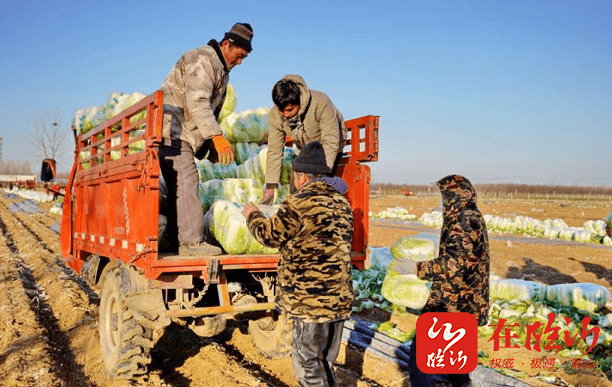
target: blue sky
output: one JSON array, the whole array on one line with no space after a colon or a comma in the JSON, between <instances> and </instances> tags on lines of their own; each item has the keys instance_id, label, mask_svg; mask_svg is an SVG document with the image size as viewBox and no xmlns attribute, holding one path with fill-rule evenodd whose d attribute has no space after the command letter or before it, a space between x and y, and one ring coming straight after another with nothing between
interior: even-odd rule
<instances>
[{"instance_id":1,"label":"blue sky","mask_svg":"<svg viewBox=\"0 0 612 387\"><path fill-rule=\"evenodd\" d=\"M499 182L574 185L612 185L612 2L608 0L576 1L410 1L234 1L229 3L197 1L62 1L0 0L0 133L4 160L30 161L34 170L41 164L26 139L39 118L60 114L67 128L76 109L104 104L112 91L151 93L158 89L181 53L220 38L236 22L248 22L254 27L253 53L229 75L238 95L237 111L272 105L270 93L273 84L285 74L301 74L311 88L325 92L347 119L371 114L380 116L380 161L371 164L373 182L426 184L452 173L463 174L475 183ZM72 160L61 160L59 170L69 170Z\"/></svg>"}]
</instances>

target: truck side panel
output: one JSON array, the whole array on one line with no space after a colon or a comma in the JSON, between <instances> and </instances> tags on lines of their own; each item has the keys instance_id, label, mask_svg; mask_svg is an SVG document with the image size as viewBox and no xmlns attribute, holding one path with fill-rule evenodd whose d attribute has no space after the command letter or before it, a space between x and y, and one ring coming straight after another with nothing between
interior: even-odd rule
<instances>
[{"instance_id":1,"label":"truck side panel","mask_svg":"<svg viewBox=\"0 0 612 387\"><path fill-rule=\"evenodd\" d=\"M69 266L79 273L83 263L89 255L94 254L146 267L157 255L157 242L159 207L159 165L157 150L161 138L162 92L156 92L125 111L88 132L77 137L74 163L66 190L66 197L63 209L61 237L63 254Z\"/></svg>"},{"instance_id":2,"label":"truck side panel","mask_svg":"<svg viewBox=\"0 0 612 387\"><path fill-rule=\"evenodd\" d=\"M207 279L209 271L241 269L252 271L275 271L279 255L199 257L167 256L158 254L159 198L159 148L162 133L163 95L158 91L88 132L76 136L75 162L67 185L63 211L61 237L63 255L71 268L80 273L83 264L91 254L132 264L143 270L144 277L152 280L160 278L165 273L190 273ZM361 163L378 160L378 116L366 116L346 122L350 135L338 170L349 186L348 198L355 216L355 231L353 239L353 262L360 268L364 267L368 238L368 224L370 168Z\"/></svg>"}]
</instances>

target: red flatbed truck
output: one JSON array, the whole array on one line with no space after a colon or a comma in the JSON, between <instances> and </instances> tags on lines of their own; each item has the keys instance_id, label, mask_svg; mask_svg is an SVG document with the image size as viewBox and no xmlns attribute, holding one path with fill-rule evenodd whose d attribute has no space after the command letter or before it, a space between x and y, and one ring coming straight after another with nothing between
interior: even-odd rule
<instances>
[{"instance_id":1,"label":"red flatbed truck","mask_svg":"<svg viewBox=\"0 0 612 387\"><path fill-rule=\"evenodd\" d=\"M182 319L199 336L214 336L225 329L227 318L250 317L249 330L260 351L271 358L288 355L289 339L286 321L273 312L274 284L279 255L229 255L193 257L164 254L158 250L159 236L160 184L159 149L162 138L163 92L156 91L136 104L84 134L76 134L75 160L65 190L60 236L63 256L68 266L99 290L101 296L99 329L103 361L110 378L132 378L146 373L154 343L153 330L163 329L175 319ZM351 260L356 268L363 269L367 258L370 169L364 162L376 161L378 157L378 117L371 115L347 121L349 137L337 175L343 178L349 186L347 196L354 214L354 231Z\"/></svg>"}]
</instances>

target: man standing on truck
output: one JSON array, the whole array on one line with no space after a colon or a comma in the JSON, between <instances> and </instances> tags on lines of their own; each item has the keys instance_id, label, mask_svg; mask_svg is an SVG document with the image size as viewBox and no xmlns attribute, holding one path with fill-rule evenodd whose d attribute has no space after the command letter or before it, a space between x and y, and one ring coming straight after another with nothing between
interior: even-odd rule
<instances>
[{"instance_id":1,"label":"man standing on truck","mask_svg":"<svg viewBox=\"0 0 612 387\"><path fill-rule=\"evenodd\" d=\"M337 110L328 96L320 91L309 89L301 75L286 75L273 86L272 97L275 106L271 110L268 117L269 131L265 181L266 185L264 194L260 204L272 204L274 197L274 191L279 185L281 172L283 153L286 137L289 136L297 147L298 151L307 144L314 141L319 141L322 145L326 155L326 164L333 173L341 156L347 136L347 128L342 114Z\"/></svg>"},{"instance_id":2,"label":"man standing on truck","mask_svg":"<svg viewBox=\"0 0 612 387\"><path fill-rule=\"evenodd\" d=\"M218 122L219 115L225 99L230 70L241 63L252 50L253 28L247 23L236 23L225 35L220 43L213 39L206 45L187 52L179 59L164 82L161 88L164 95L163 144L160 154L160 162L162 174L167 185L169 201L168 232L171 246L179 246L179 255L218 255L223 251L218 247L204 242L202 203L198 196L199 177L194 158L202 159L207 155L211 161L229 165L235 158L230 144L225 138Z\"/></svg>"},{"instance_id":3,"label":"man standing on truck","mask_svg":"<svg viewBox=\"0 0 612 387\"><path fill-rule=\"evenodd\" d=\"M353 299L350 256L353 228L353 214L348 201L344 196L348 188L342 178L326 176L331 172L323 146L317 141L306 145L293 163L293 181L297 190L285 199L277 213L268 219L250 202L242 209L250 231L260 243L280 250L281 258L278 266L277 291L275 302L277 308L293 320L292 365L296 379L302 387L321 387L334 385L334 377L331 366L339 352L344 321L349 318Z\"/></svg>"}]
</instances>

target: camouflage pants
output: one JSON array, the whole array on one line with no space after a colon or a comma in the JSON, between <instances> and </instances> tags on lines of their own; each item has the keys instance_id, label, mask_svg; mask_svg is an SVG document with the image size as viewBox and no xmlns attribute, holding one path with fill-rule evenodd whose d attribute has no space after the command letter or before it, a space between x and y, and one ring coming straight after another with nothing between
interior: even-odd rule
<instances>
[{"instance_id":1,"label":"camouflage pants","mask_svg":"<svg viewBox=\"0 0 612 387\"><path fill-rule=\"evenodd\" d=\"M332 364L336 359L338 355L341 343L344 320L334 322L322 323L306 323L301 320L296 320L293 325L292 352L292 365L296 379L301 387L330 387L334 386L334 374L332 368Z\"/></svg>"}]
</instances>

